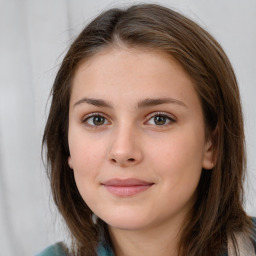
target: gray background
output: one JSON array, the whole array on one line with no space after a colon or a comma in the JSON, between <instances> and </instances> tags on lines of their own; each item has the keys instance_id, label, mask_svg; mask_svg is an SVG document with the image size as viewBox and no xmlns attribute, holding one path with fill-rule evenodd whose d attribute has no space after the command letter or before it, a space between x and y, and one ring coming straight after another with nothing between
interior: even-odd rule
<instances>
[{"instance_id":1,"label":"gray background","mask_svg":"<svg viewBox=\"0 0 256 256\"><path fill-rule=\"evenodd\" d=\"M139 1L77 0L43 0L0 0L0 150L0 255L32 255L39 251L46 246L56 241L66 239L65 231L51 201L47 180L40 153L40 145L48 107L46 106L50 89L58 67L69 45L85 24L102 11L112 7L128 5ZM255 99L256 93L256 0L178 0L154 1L171 7L189 16L213 34L225 49L234 67L240 86L245 118L248 158L248 179L246 185L246 209L249 214L256 216L256 192L254 188L256 184L256 132L256 103Z\"/></svg>"}]
</instances>

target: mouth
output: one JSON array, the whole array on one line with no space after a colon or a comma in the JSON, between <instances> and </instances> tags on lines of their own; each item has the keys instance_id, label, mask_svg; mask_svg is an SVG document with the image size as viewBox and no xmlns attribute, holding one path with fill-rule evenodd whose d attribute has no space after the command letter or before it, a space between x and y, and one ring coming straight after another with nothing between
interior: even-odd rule
<instances>
[{"instance_id":1,"label":"mouth","mask_svg":"<svg viewBox=\"0 0 256 256\"><path fill-rule=\"evenodd\" d=\"M144 191L149 189L154 183L147 182L142 180L134 179L112 179L100 184L102 185L112 194L119 197L130 197L138 194L144 192Z\"/></svg>"}]
</instances>

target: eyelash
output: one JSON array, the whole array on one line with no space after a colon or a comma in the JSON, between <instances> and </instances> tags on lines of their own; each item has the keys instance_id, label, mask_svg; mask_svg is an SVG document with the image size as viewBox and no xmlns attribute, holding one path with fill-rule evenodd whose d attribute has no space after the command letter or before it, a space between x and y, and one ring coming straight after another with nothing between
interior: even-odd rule
<instances>
[{"instance_id":1,"label":"eyelash","mask_svg":"<svg viewBox=\"0 0 256 256\"><path fill-rule=\"evenodd\" d=\"M83 118L82 122L91 128L98 128L104 125L106 125L106 120L109 124L108 118L103 114L99 112L94 112L96 113L91 113L87 115ZM173 117L168 114L164 112L154 112L148 115L150 116L148 117L146 122L144 123L148 123L151 119L158 117L161 117L165 119L165 120L164 124L159 125L155 124L150 124L152 125L162 127L160 126L165 127L171 124L172 123L176 122L176 121ZM104 121L103 123L99 125L91 124L88 122L91 118L93 123L94 122L93 119L97 117L99 117L104 119ZM166 122L168 119L168 123L166 125Z\"/></svg>"}]
</instances>

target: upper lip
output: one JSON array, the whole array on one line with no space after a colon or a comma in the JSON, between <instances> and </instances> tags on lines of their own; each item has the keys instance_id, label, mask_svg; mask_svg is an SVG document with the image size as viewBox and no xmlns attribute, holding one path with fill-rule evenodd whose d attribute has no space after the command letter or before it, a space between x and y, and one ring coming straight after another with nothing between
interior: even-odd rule
<instances>
[{"instance_id":1,"label":"upper lip","mask_svg":"<svg viewBox=\"0 0 256 256\"><path fill-rule=\"evenodd\" d=\"M102 185L111 186L118 186L122 187L129 186L143 186L150 185L154 184L154 183L141 180L133 178L128 178L130 179L113 179L107 180L107 181L102 183Z\"/></svg>"}]
</instances>

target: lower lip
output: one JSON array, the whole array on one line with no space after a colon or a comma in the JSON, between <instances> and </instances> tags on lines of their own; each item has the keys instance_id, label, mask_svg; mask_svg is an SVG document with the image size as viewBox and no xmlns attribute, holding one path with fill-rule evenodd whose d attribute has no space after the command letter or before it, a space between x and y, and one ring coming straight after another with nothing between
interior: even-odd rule
<instances>
[{"instance_id":1,"label":"lower lip","mask_svg":"<svg viewBox=\"0 0 256 256\"><path fill-rule=\"evenodd\" d=\"M121 197L128 197L133 196L145 191L145 190L149 189L152 185L150 184L148 185L144 185L126 186L113 186L105 185L105 188L111 193L116 196Z\"/></svg>"}]
</instances>

